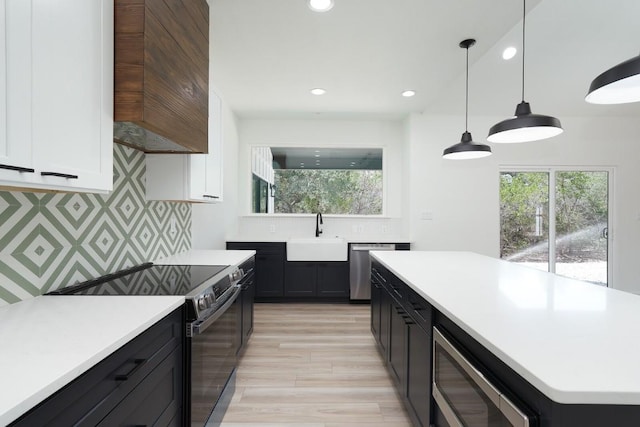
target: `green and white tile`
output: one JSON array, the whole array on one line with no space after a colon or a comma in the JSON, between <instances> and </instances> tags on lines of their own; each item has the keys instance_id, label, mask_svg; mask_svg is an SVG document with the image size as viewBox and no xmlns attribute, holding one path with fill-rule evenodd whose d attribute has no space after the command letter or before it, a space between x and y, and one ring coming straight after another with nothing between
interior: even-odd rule
<instances>
[{"instance_id":1,"label":"green and white tile","mask_svg":"<svg viewBox=\"0 0 640 427\"><path fill-rule=\"evenodd\" d=\"M65 286L155 259L191 249L191 205L186 203L150 202L145 201L145 159L143 153L114 143L114 190L109 194L0 192L0 306L17 302Z\"/></svg>"}]
</instances>

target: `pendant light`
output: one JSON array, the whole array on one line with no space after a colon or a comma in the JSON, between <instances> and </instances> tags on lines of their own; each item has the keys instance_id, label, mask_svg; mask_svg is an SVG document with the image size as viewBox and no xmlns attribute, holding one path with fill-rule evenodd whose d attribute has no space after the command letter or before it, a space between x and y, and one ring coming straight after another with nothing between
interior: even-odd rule
<instances>
[{"instance_id":1,"label":"pendant light","mask_svg":"<svg viewBox=\"0 0 640 427\"><path fill-rule=\"evenodd\" d=\"M465 159L472 159L485 157L491 155L491 149L488 145L473 143L471 134L468 131L468 94L469 68L468 49L475 44L476 40L474 39L467 39L460 42L459 46L466 49L466 91L465 124L465 131L462 135L461 142L458 143L444 150L443 154L443 158L460 160Z\"/></svg>"},{"instance_id":2,"label":"pendant light","mask_svg":"<svg viewBox=\"0 0 640 427\"><path fill-rule=\"evenodd\" d=\"M490 128L487 140L494 143L515 143L533 141L545 139L558 135L563 132L560 122L557 118L550 116L535 114L531 112L530 104L524 100L525 74L525 29L526 7L526 0L523 0L522 46L522 102L516 106L515 117L506 119L498 123Z\"/></svg>"},{"instance_id":3,"label":"pendant light","mask_svg":"<svg viewBox=\"0 0 640 427\"><path fill-rule=\"evenodd\" d=\"M589 92L585 98L587 102L595 104L619 104L636 102L640 101L640 55L639 55L615 66L596 77L590 85Z\"/></svg>"}]
</instances>

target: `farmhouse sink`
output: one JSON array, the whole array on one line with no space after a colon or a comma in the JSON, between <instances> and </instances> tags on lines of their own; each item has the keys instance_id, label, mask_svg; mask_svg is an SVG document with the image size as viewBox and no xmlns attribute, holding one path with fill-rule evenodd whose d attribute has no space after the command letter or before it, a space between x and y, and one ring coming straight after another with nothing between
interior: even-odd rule
<instances>
[{"instance_id":1,"label":"farmhouse sink","mask_svg":"<svg viewBox=\"0 0 640 427\"><path fill-rule=\"evenodd\" d=\"M286 242L287 254L287 261L347 261L348 244L346 240L341 238L292 238Z\"/></svg>"}]
</instances>

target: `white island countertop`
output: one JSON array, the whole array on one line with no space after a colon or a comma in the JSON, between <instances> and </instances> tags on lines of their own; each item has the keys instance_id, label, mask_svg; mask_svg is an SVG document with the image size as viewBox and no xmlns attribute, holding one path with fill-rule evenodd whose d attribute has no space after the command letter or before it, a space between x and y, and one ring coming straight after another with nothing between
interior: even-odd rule
<instances>
[{"instance_id":1,"label":"white island countertop","mask_svg":"<svg viewBox=\"0 0 640 427\"><path fill-rule=\"evenodd\" d=\"M640 405L640 296L562 277L497 259L466 252L371 252L373 256L440 311L525 379L553 401L565 404L607 404Z\"/></svg>"},{"instance_id":2,"label":"white island countertop","mask_svg":"<svg viewBox=\"0 0 640 427\"><path fill-rule=\"evenodd\" d=\"M255 254L255 250L201 250L193 249L188 251L153 261L154 264L165 265L231 265L233 266L241 264Z\"/></svg>"},{"instance_id":3,"label":"white island countertop","mask_svg":"<svg viewBox=\"0 0 640 427\"><path fill-rule=\"evenodd\" d=\"M0 308L0 425L7 425L63 387L183 304L185 297L169 296L40 296Z\"/></svg>"}]
</instances>

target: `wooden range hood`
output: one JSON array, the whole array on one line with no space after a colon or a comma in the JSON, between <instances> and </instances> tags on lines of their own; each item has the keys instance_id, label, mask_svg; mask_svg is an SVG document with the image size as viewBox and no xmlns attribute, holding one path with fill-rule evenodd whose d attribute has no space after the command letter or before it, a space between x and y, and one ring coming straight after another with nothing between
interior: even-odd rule
<instances>
[{"instance_id":1,"label":"wooden range hood","mask_svg":"<svg viewBox=\"0 0 640 427\"><path fill-rule=\"evenodd\" d=\"M209 31L209 7L206 0L115 0L114 141L148 152L208 153Z\"/></svg>"}]
</instances>

